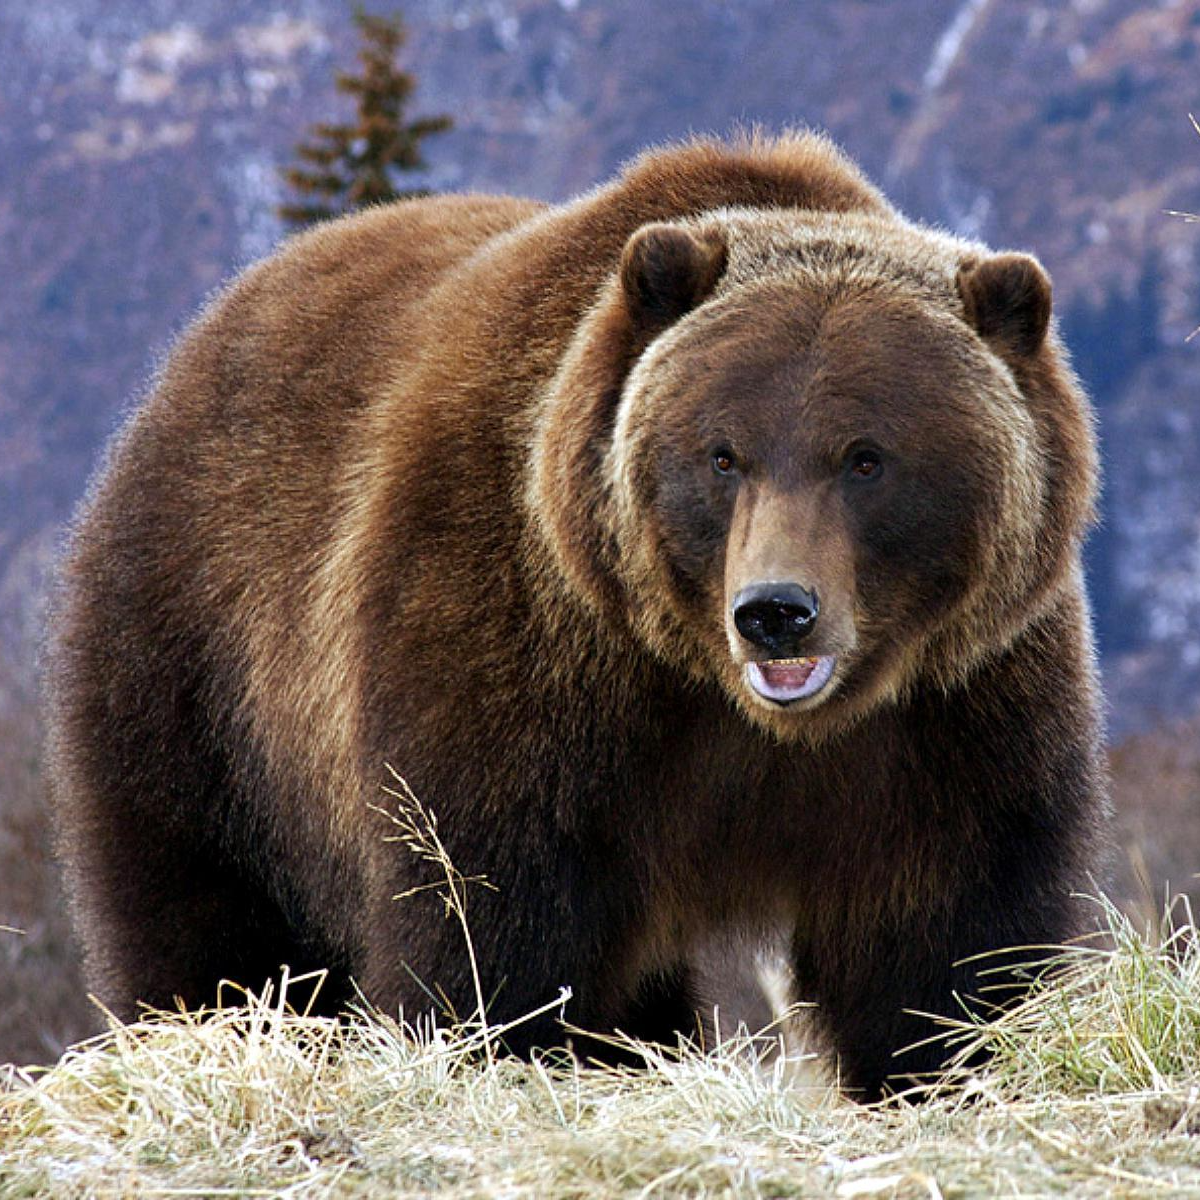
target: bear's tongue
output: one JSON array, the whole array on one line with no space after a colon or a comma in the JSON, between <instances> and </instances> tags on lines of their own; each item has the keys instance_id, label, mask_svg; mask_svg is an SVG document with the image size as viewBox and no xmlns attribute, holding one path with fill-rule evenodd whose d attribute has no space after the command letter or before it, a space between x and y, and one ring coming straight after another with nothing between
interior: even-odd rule
<instances>
[{"instance_id":1,"label":"bear's tongue","mask_svg":"<svg viewBox=\"0 0 1200 1200\"><path fill-rule=\"evenodd\" d=\"M818 660L813 658L794 660L771 661L758 664L762 676L769 686L778 690L789 690L802 688L816 668Z\"/></svg>"},{"instance_id":2,"label":"bear's tongue","mask_svg":"<svg viewBox=\"0 0 1200 1200\"><path fill-rule=\"evenodd\" d=\"M836 661L836 656L824 656L774 660L747 663L747 677L751 687L762 697L783 704L813 695L820 691L831 678Z\"/></svg>"}]
</instances>

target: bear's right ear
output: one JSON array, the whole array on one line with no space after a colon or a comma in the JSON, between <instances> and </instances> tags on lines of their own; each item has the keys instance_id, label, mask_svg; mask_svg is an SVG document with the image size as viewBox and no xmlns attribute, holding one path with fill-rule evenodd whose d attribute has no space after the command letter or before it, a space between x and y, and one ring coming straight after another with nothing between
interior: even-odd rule
<instances>
[{"instance_id":1,"label":"bear's right ear","mask_svg":"<svg viewBox=\"0 0 1200 1200\"><path fill-rule=\"evenodd\" d=\"M656 223L644 226L634 233L625 246L620 263L620 278L630 317L642 331L655 333L665 328L701 303L713 290L726 267L727 251L725 244L716 233L697 233L677 225Z\"/></svg>"}]
</instances>

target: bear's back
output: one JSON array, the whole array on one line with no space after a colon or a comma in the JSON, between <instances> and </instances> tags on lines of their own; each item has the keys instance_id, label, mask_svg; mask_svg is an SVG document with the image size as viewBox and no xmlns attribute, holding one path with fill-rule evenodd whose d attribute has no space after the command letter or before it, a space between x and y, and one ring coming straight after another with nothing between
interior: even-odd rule
<instances>
[{"instance_id":1,"label":"bear's back","mask_svg":"<svg viewBox=\"0 0 1200 1200\"><path fill-rule=\"evenodd\" d=\"M403 387L404 362L423 299L443 275L485 243L541 209L536 203L506 198L443 197L383 207L305 233L241 276L181 339L152 391L116 440L81 513L61 576L51 656L51 743L60 844L70 874L104 879L108 847L86 834L107 802L136 777L151 808L127 811L128 832L174 819L184 840L200 846L213 810L235 789L270 790L256 838L294 822L327 820L305 800L347 770L352 726L331 710L347 690L345 679L328 680L312 634L328 614L312 610L313 582L335 541L344 502L352 505L361 487L355 465L371 409ZM91 898L80 876L72 887L85 926L112 897ZM356 833L348 827L331 835L332 858L357 855ZM331 912L338 882L323 890ZM338 637L344 621L328 622Z\"/></svg>"}]
</instances>

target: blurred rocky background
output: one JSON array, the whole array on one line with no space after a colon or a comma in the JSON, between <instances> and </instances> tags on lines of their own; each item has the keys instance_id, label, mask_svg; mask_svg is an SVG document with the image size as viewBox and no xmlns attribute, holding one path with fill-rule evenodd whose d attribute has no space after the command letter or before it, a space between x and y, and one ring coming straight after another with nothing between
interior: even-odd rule
<instances>
[{"instance_id":1,"label":"blurred rocky background","mask_svg":"<svg viewBox=\"0 0 1200 1200\"><path fill-rule=\"evenodd\" d=\"M1168 211L1200 211L1200 141L1187 116L1200 110L1200 0L1060 0L922 0L463 0L409 0L402 9L411 34L402 61L420 80L413 113L451 113L456 127L424 145L430 168L415 183L439 190L507 191L560 200L599 181L648 143L743 124L812 124L829 130L910 215L998 245L1034 249L1054 275L1060 325L1097 404L1107 466L1102 525L1091 542L1088 562L1108 699L1121 843L1114 891L1126 905L1150 914L1169 884L1195 890L1200 854L1200 341L1185 340L1200 323L1200 229ZM0 843L0 922L25 932L0 934L0 1060L49 1059L96 1023L82 995L49 860L41 797L37 664L43 606L55 550L104 444L179 330L230 273L271 249L283 233L274 210L285 194L278 173L311 123L347 115L332 74L353 62L356 39L349 6L338 0L12 0L0 7Z\"/></svg>"}]
</instances>

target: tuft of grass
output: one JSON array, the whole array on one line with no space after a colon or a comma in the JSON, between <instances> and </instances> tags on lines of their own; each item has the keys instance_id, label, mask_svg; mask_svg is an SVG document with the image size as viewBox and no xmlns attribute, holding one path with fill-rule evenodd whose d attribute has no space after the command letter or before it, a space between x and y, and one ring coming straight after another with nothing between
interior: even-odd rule
<instances>
[{"instance_id":1,"label":"tuft of grass","mask_svg":"<svg viewBox=\"0 0 1200 1200\"><path fill-rule=\"evenodd\" d=\"M502 1034L493 1028L486 1043L477 1022L446 1029L427 1019L414 1025L373 1010L337 1022L293 1011L289 999L311 988L311 979L290 979L237 1007L203 1014L159 1013L76 1046L54 1068L0 1072L0 1196L190 1195L416 1197L699 1197L1200 1196L1200 943L1189 913L1166 925L1162 937L1144 937L1108 905L1106 945L1072 948L1020 1006L992 1022L956 1029L964 1053L983 1044L994 1056L955 1092L921 1105L857 1106L827 1087L812 1086L771 1040L735 1036L706 1054L641 1047L647 1066L638 1072L583 1067L563 1054L525 1063L485 1052Z\"/></svg>"},{"instance_id":2,"label":"tuft of grass","mask_svg":"<svg viewBox=\"0 0 1200 1200\"><path fill-rule=\"evenodd\" d=\"M468 889L473 884L496 890L485 876L464 876L454 864L439 834L436 815L424 807L403 778L389 763L386 767L395 784L382 789L394 802L395 812L374 804L368 807L387 818L399 832L383 838L385 842L399 843L418 859L436 866L442 875L440 881L413 887L390 898L398 902L422 891L434 890L442 901L446 916L455 920L461 929L468 958L476 1005L472 1020L476 1022L488 1063L494 1062L495 1053L486 1013L486 1005L468 917ZM452 1005L444 1004L445 1008L452 1013Z\"/></svg>"},{"instance_id":3,"label":"tuft of grass","mask_svg":"<svg viewBox=\"0 0 1200 1200\"><path fill-rule=\"evenodd\" d=\"M1167 1090L1176 1080L1200 1087L1200 947L1189 901L1184 896L1166 908L1158 929L1142 935L1110 900L1099 899L1105 929L1104 946L1071 946L1033 987L1022 1002L990 1021L960 1028L960 1062L982 1049L990 1053L989 1084L1007 1098L1046 1094L1071 1098Z\"/></svg>"}]
</instances>

